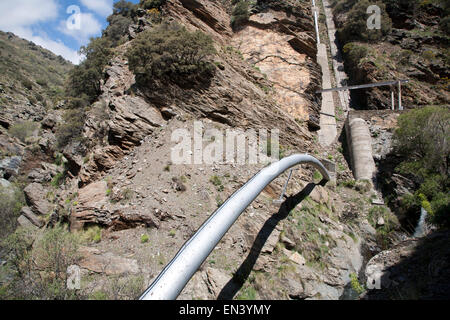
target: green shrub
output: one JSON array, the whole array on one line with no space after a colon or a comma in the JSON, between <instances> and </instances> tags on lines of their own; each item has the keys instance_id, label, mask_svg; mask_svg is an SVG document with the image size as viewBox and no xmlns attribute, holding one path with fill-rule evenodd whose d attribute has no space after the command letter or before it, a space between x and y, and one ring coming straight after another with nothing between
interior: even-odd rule
<instances>
[{"instance_id":1,"label":"green shrub","mask_svg":"<svg viewBox=\"0 0 450 320\"><path fill-rule=\"evenodd\" d=\"M33 86L33 84L30 80L23 78L21 81L22 84L26 89L31 90L32 90Z\"/></svg>"},{"instance_id":2,"label":"green shrub","mask_svg":"<svg viewBox=\"0 0 450 320\"><path fill-rule=\"evenodd\" d=\"M149 240L149 236L147 234L143 234L141 237L141 243L147 243Z\"/></svg>"},{"instance_id":3,"label":"green shrub","mask_svg":"<svg viewBox=\"0 0 450 320\"><path fill-rule=\"evenodd\" d=\"M96 301L103 300L108 300L108 296L106 292L102 290L98 290L96 291L95 291L91 294L90 294L88 299L91 300L98 300Z\"/></svg>"},{"instance_id":4,"label":"green shrub","mask_svg":"<svg viewBox=\"0 0 450 320\"><path fill-rule=\"evenodd\" d=\"M137 82L143 86L149 86L156 79L173 81L179 84L186 83L211 77L213 75L214 65L206 59L216 53L211 37L205 34L200 31L190 32L183 27L175 23L169 24L164 23L139 34L126 54L129 62L129 67L136 76Z\"/></svg>"},{"instance_id":5,"label":"green shrub","mask_svg":"<svg viewBox=\"0 0 450 320\"><path fill-rule=\"evenodd\" d=\"M220 192L223 191L224 187L222 182L220 178L216 175L215 175L210 178L210 182L215 186L216 186L218 191Z\"/></svg>"},{"instance_id":6,"label":"green shrub","mask_svg":"<svg viewBox=\"0 0 450 320\"><path fill-rule=\"evenodd\" d=\"M444 174L448 172L449 159L450 155L450 146L448 143L448 138L450 134L450 109L447 107L441 107L431 106L409 111L409 112L401 115L398 120L398 128L395 132L394 137L394 147L396 152L409 158L410 162L418 164L418 166L434 172Z\"/></svg>"},{"instance_id":7,"label":"green shrub","mask_svg":"<svg viewBox=\"0 0 450 320\"><path fill-rule=\"evenodd\" d=\"M0 211L0 239L2 239L11 232L13 231L17 223L17 219L19 215L20 210L25 204L25 200L22 191L16 188L12 187L7 188L0 186L0 204L1 202Z\"/></svg>"},{"instance_id":8,"label":"green shrub","mask_svg":"<svg viewBox=\"0 0 450 320\"><path fill-rule=\"evenodd\" d=\"M323 178L322 174L317 170L315 170L313 176L313 180L316 182L320 182Z\"/></svg>"},{"instance_id":9,"label":"green shrub","mask_svg":"<svg viewBox=\"0 0 450 320\"><path fill-rule=\"evenodd\" d=\"M58 148L62 149L71 142L75 140L80 138L83 130L84 126L85 115L84 110L78 110L67 110L64 116L64 122L58 126L55 135L57 140L57 144Z\"/></svg>"},{"instance_id":10,"label":"green shrub","mask_svg":"<svg viewBox=\"0 0 450 320\"><path fill-rule=\"evenodd\" d=\"M57 174L52 178L51 184L53 187L57 187L61 185L63 181L65 176L63 172L62 174L61 172Z\"/></svg>"},{"instance_id":11,"label":"green shrub","mask_svg":"<svg viewBox=\"0 0 450 320\"><path fill-rule=\"evenodd\" d=\"M101 241L102 235L102 229L98 226L89 226L88 228L84 230L78 235L81 242L88 243L98 243Z\"/></svg>"},{"instance_id":12,"label":"green shrub","mask_svg":"<svg viewBox=\"0 0 450 320\"><path fill-rule=\"evenodd\" d=\"M235 298L238 300L256 300L257 294L256 289L250 286L246 288L242 290L241 290L240 294Z\"/></svg>"},{"instance_id":13,"label":"green shrub","mask_svg":"<svg viewBox=\"0 0 450 320\"><path fill-rule=\"evenodd\" d=\"M163 4L167 1L165 0L141 0L140 2L140 6L144 9L148 10L149 9L160 9Z\"/></svg>"},{"instance_id":14,"label":"green shrub","mask_svg":"<svg viewBox=\"0 0 450 320\"><path fill-rule=\"evenodd\" d=\"M106 38L92 38L89 44L80 48L80 53L86 57L82 63L74 67L69 74L69 77L66 86L66 95L72 97L78 97L86 95L91 103L94 101L100 93L100 80L102 80L104 76L103 69L112 57L111 43L109 39L105 37Z\"/></svg>"},{"instance_id":15,"label":"green shrub","mask_svg":"<svg viewBox=\"0 0 450 320\"><path fill-rule=\"evenodd\" d=\"M136 13L137 5L136 5L129 1L123 0L119 0L114 4L113 9L113 15L121 15L125 17L133 17Z\"/></svg>"},{"instance_id":16,"label":"green shrub","mask_svg":"<svg viewBox=\"0 0 450 320\"><path fill-rule=\"evenodd\" d=\"M350 63L357 65L359 64L360 60L366 57L368 53L368 48L362 45L359 45L355 43L348 43L343 47L343 51L347 58Z\"/></svg>"},{"instance_id":17,"label":"green shrub","mask_svg":"<svg viewBox=\"0 0 450 320\"><path fill-rule=\"evenodd\" d=\"M25 122L20 122L13 125L9 128L9 133L23 142L26 142L26 139L32 135L34 131L38 129L39 125L39 124L32 121L23 121Z\"/></svg>"},{"instance_id":18,"label":"green shrub","mask_svg":"<svg viewBox=\"0 0 450 320\"><path fill-rule=\"evenodd\" d=\"M355 273L351 273L350 276L351 282L351 286L353 290L359 294L362 294L365 290L363 286L359 283L358 277Z\"/></svg>"},{"instance_id":19,"label":"green shrub","mask_svg":"<svg viewBox=\"0 0 450 320\"><path fill-rule=\"evenodd\" d=\"M44 79L40 78L42 79L38 79L37 78L36 83L39 85L43 87L47 87L48 85L48 81Z\"/></svg>"},{"instance_id":20,"label":"green shrub","mask_svg":"<svg viewBox=\"0 0 450 320\"><path fill-rule=\"evenodd\" d=\"M238 2L237 3L232 12L231 21L231 25L233 29L235 29L242 25L243 23L247 22L250 16L248 3L246 0L242 0Z\"/></svg>"},{"instance_id":21,"label":"green shrub","mask_svg":"<svg viewBox=\"0 0 450 320\"><path fill-rule=\"evenodd\" d=\"M67 228L58 224L55 228L45 230L43 234L34 237L28 230L20 228L3 242L4 247L8 253L8 260L7 269L9 273L7 287L7 299L30 299L57 300L78 299L82 298L81 294L75 290L71 290L67 288L67 281L69 275L67 271L68 267L77 263L79 259L77 252L79 245L76 237L67 230Z\"/></svg>"},{"instance_id":22,"label":"green shrub","mask_svg":"<svg viewBox=\"0 0 450 320\"><path fill-rule=\"evenodd\" d=\"M114 4L113 9L113 14L108 17L107 20L109 25L105 30L103 35L108 38L111 42L113 47L121 44L123 37L127 35L128 33L129 26L135 22L134 18L136 15L136 10L137 6L131 2L123 0L120 0Z\"/></svg>"},{"instance_id":23,"label":"green shrub","mask_svg":"<svg viewBox=\"0 0 450 320\"><path fill-rule=\"evenodd\" d=\"M401 115L398 120L398 128L394 134L393 144L395 153L401 156L404 160L395 168L396 172L408 177L414 181L417 186L413 195L402 198L402 206L405 211L416 211L425 205L433 223L442 226L450 226L449 204L450 182L448 174L449 170L450 148L448 141L450 134L450 112L448 107L440 107L432 106L410 111Z\"/></svg>"},{"instance_id":24,"label":"green shrub","mask_svg":"<svg viewBox=\"0 0 450 320\"><path fill-rule=\"evenodd\" d=\"M371 2L368 0L362 0L355 3L350 10L346 19L342 27L338 29L339 35L339 39L345 44L351 41L355 41L376 42L381 40L385 35L389 33L392 27L392 22L386 11L385 3L384 5L381 1ZM371 5L376 5L380 7L382 16L381 21L381 29L368 29L367 24L368 14L366 13L367 9Z\"/></svg>"}]
</instances>

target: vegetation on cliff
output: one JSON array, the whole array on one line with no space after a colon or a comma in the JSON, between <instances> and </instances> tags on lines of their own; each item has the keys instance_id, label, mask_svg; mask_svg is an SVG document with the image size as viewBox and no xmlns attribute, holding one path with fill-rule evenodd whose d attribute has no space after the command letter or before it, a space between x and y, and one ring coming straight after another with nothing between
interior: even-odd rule
<instances>
[{"instance_id":1,"label":"vegetation on cliff","mask_svg":"<svg viewBox=\"0 0 450 320\"><path fill-rule=\"evenodd\" d=\"M426 107L403 114L399 117L399 126L394 135L394 150L404 159L397 167L395 171L413 180L417 187L413 194L408 195L401 201L406 211L415 207L418 211L422 206L429 212L432 222L441 226L450 227L450 146L448 141L450 134L450 109L446 107Z\"/></svg>"},{"instance_id":2,"label":"vegetation on cliff","mask_svg":"<svg viewBox=\"0 0 450 320\"><path fill-rule=\"evenodd\" d=\"M403 103L406 108L413 108L419 106L448 104L450 100L449 91L450 64L448 44L449 40L448 25L450 11L448 1L435 0L431 1L399 1L385 0L376 2L348 0L333 0L332 4L336 23L345 61L345 65L351 84L357 84L396 79L411 79L403 88ZM382 109L390 109L390 90L387 86L359 92L352 92L352 97L356 108ZM369 6L375 4L381 9L381 29L369 29L366 24L370 16L366 11Z\"/></svg>"},{"instance_id":3,"label":"vegetation on cliff","mask_svg":"<svg viewBox=\"0 0 450 320\"><path fill-rule=\"evenodd\" d=\"M139 34L128 51L127 56L129 63L129 68L135 73L137 82L141 85L146 86L150 85L155 79L184 83L194 81L204 77L210 77L214 68L208 57L216 53L211 37L200 31L191 32L187 31L185 27L175 23L162 23L154 27Z\"/></svg>"}]
</instances>

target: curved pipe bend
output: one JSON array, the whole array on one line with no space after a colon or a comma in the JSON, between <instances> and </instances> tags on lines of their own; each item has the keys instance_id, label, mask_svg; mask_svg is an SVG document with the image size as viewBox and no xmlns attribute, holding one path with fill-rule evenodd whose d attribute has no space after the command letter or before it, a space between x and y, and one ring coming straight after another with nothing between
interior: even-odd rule
<instances>
[{"instance_id":1,"label":"curved pipe bend","mask_svg":"<svg viewBox=\"0 0 450 320\"><path fill-rule=\"evenodd\" d=\"M260 171L244 185L230 197L211 215L191 238L187 241L170 262L162 271L145 292L141 295L140 300L175 300L191 278L240 215L257 197L262 192L264 188L285 171L296 165L303 163L310 164L317 168L321 173L325 180L330 181L330 176L328 172L321 162L312 156L305 154L296 154L285 158L266 167Z\"/></svg>"}]
</instances>

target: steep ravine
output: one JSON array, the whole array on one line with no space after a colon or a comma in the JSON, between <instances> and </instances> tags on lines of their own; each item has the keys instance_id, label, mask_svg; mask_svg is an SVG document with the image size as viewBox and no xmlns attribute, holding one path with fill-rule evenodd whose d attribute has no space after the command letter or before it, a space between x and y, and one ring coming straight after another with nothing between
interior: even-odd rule
<instances>
[{"instance_id":1,"label":"steep ravine","mask_svg":"<svg viewBox=\"0 0 450 320\"><path fill-rule=\"evenodd\" d=\"M152 27L148 16L143 15L140 26L131 26L130 40L114 50L116 55L105 68L106 78L101 85L102 93L88 111L82 141L75 141L66 147L63 152L70 170L64 184L57 189L42 181L29 181L25 191L27 205L32 214L42 217L51 211L49 226L55 218L67 219L73 232L82 231L96 226L101 228L101 240L83 246L80 251L82 258L80 262L87 288L98 291L116 276L129 280L140 278L142 291L152 281L186 241L218 206L266 164L242 165L222 163L211 165L178 165L171 162L172 133L183 128L193 137L193 121L202 121L207 130L279 128L283 154L308 153L335 161L339 164L337 185L319 186L317 174L308 166L298 167L288 188L286 201L280 208L272 203L279 196L286 174L275 180L239 218L180 295L180 299L339 299L355 274L359 273L363 264L361 251L380 252L376 227L368 215L373 194L364 184L349 185L345 183L351 175L341 151L322 149L317 143L316 132L320 100L314 93L320 86L321 75L315 57L314 29L309 1L267 1L267 7L260 7L240 29L233 31L230 26L229 6L222 1L192 0L173 0L161 9L163 14L192 30L199 29L213 37L218 54L214 57L215 75L207 85L186 88L172 83L161 84L151 89L139 87L125 57L125 53L139 29ZM204 147L214 140L206 133L203 138Z\"/></svg>"}]
</instances>

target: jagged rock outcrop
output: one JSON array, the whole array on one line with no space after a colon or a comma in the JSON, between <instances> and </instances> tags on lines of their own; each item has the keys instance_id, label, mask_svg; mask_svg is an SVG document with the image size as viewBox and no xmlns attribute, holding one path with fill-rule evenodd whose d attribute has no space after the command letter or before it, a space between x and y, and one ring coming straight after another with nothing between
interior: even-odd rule
<instances>
[{"instance_id":1,"label":"jagged rock outcrop","mask_svg":"<svg viewBox=\"0 0 450 320\"><path fill-rule=\"evenodd\" d=\"M38 183L30 183L24 190L25 197L28 204L36 214L41 215L45 215L50 214L54 207L47 199L48 190L42 185Z\"/></svg>"},{"instance_id":2,"label":"jagged rock outcrop","mask_svg":"<svg viewBox=\"0 0 450 320\"><path fill-rule=\"evenodd\" d=\"M278 10L267 8L250 17L248 24L240 28L233 36L233 44L243 55L248 62L261 70L261 71L273 85L274 99L289 115L298 121L308 122L319 125L313 120L319 118L320 104L320 97L314 93L321 87L321 74L319 66L316 62L317 50L314 36L311 31L314 30L312 19L299 12L288 12L275 6ZM311 11L309 7L302 4L295 4L294 6L300 6L307 12Z\"/></svg>"},{"instance_id":3,"label":"jagged rock outcrop","mask_svg":"<svg viewBox=\"0 0 450 320\"><path fill-rule=\"evenodd\" d=\"M365 271L367 282L367 287L370 289L364 297L366 299L439 299L449 299L450 285L450 280L448 271L450 259L450 234L447 232L433 233L422 239L412 239L406 240L396 245L391 249L382 252L372 258L366 266Z\"/></svg>"},{"instance_id":4,"label":"jagged rock outcrop","mask_svg":"<svg viewBox=\"0 0 450 320\"><path fill-rule=\"evenodd\" d=\"M81 247L78 252L80 254L81 258L78 264L81 268L97 273L100 273L108 275L119 275L136 274L140 273L140 269L138 264L135 259L130 259L118 256L109 252L102 252L96 248L86 247Z\"/></svg>"},{"instance_id":5,"label":"jagged rock outcrop","mask_svg":"<svg viewBox=\"0 0 450 320\"><path fill-rule=\"evenodd\" d=\"M109 196L111 192L105 181L99 181L88 185L79 190L77 199L77 203L70 216L71 230L79 230L83 228L85 224L97 224L110 229L115 230L125 229L142 225L149 227L159 227L159 220L151 213L135 213L127 212L125 208L119 208L111 204Z\"/></svg>"},{"instance_id":6,"label":"jagged rock outcrop","mask_svg":"<svg viewBox=\"0 0 450 320\"><path fill-rule=\"evenodd\" d=\"M45 223L42 218L33 213L33 211L28 207L23 207L20 212L21 216L25 217L27 219L35 226L40 228L44 226Z\"/></svg>"}]
</instances>

